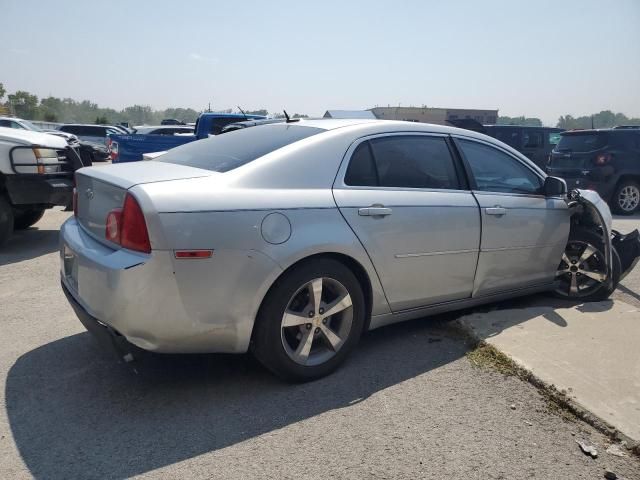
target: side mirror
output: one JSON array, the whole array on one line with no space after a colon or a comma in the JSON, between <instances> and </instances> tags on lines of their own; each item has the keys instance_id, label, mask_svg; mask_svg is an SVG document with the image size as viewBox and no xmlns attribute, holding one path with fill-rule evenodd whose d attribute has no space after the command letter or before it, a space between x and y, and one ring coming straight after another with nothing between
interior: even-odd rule
<instances>
[{"instance_id":1,"label":"side mirror","mask_svg":"<svg viewBox=\"0 0 640 480\"><path fill-rule=\"evenodd\" d=\"M546 176L543 189L545 197L563 196L567 194L567 187L566 183L563 179L551 176Z\"/></svg>"}]
</instances>

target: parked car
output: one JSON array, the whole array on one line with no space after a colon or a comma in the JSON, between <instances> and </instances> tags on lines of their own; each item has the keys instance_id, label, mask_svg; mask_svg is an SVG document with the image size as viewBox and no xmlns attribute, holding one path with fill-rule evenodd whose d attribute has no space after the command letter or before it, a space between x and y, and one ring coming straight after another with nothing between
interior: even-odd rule
<instances>
[{"instance_id":1,"label":"parked car","mask_svg":"<svg viewBox=\"0 0 640 480\"><path fill-rule=\"evenodd\" d=\"M549 155L554 147L560 140L560 133L565 130L559 128L549 127L504 125L483 125L473 119L458 119L447 121L452 125L460 128L464 128L494 137L522 153L539 167L544 169L549 159Z\"/></svg>"},{"instance_id":2,"label":"parked car","mask_svg":"<svg viewBox=\"0 0 640 480\"><path fill-rule=\"evenodd\" d=\"M143 159L143 154L166 151L178 146L214 135L218 135L226 125L243 120L258 119L266 118L264 116L237 114L203 113L199 117L194 128L194 135L147 135L143 134L121 135L111 134L108 145L113 163L139 161Z\"/></svg>"},{"instance_id":3,"label":"parked car","mask_svg":"<svg viewBox=\"0 0 640 480\"><path fill-rule=\"evenodd\" d=\"M36 132L47 133L59 136L65 139L68 144L72 145L78 142L78 139L75 135L50 129L44 129L39 127L28 120L12 117L0 117L0 127L4 127L18 129L27 130Z\"/></svg>"},{"instance_id":4,"label":"parked car","mask_svg":"<svg viewBox=\"0 0 640 480\"><path fill-rule=\"evenodd\" d=\"M132 345L155 352L252 352L268 369L289 380L308 380L328 374L342 363L366 330L404 320L542 291L554 291L560 296L583 300L607 298L640 255L638 232L623 236L611 231L611 212L594 191L574 192L568 197L564 180L548 176L519 152L488 136L449 127L407 122L326 119L272 124L241 129L173 149L152 161L77 171L77 214L61 226L61 285L82 323L97 336L120 344L130 356Z\"/></svg>"},{"instance_id":5,"label":"parked car","mask_svg":"<svg viewBox=\"0 0 640 480\"><path fill-rule=\"evenodd\" d=\"M185 125L185 122L175 119L164 119L161 121L161 125Z\"/></svg>"},{"instance_id":6,"label":"parked car","mask_svg":"<svg viewBox=\"0 0 640 480\"><path fill-rule=\"evenodd\" d=\"M113 126L86 124L63 124L58 129L58 130L76 135L79 139L99 144L105 145L107 136L109 134L119 134L123 132L118 128Z\"/></svg>"},{"instance_id":7,"label":"parked car","mask_svg":"<svg viewBox=\"0 0 640 480\"><path fill-rule=\"evenodd\" d=\"M185 126L181 126L167 125L165 126L141 126L135 127L134 133L140 135L168 135L185 134L189 134L193 135L194 131L194 127Z\"/></svg>"},{"instance_id":8,"label":"parked car","mask_svg":"<svg viewBox=\"0 0 640 480\"><path fill-rule=\"evenodd\" d=\"M546 169L549 174L559 176L565 179L571 188L583 188L597 191L601 197L607 201L614 212L623 215L631 215L640 209L640 128L614 128L613 129L583 130L562 132L560 141L552 152L550 161Z\"/></svg>"},{"instance_id":9,"label":"parked car","mask_svg":"<svg viewBox=\"0 0 640 480\"><path fill-rule=\"evenodd\" d=\"M4 244L11 236L15 229L26 229L40 220L46 210L56 205L66 205L71 203L73 186L73 172L83 164L74 149L68 145L66 140L58 136L23 129L0 127L0 245Z\"/></svg>"},{"instance_id":10,"label":"parked car","mask_svg":"<svg viewBox=\"0 0 640 480\"><path fill-rule=\"evenodd\" d=\"M227 126L223 127L220 133L222 134L241 129L251 127L262 125L272 124L279 123L284 123L285 119L277 118L279 119L268 119L246 120L242 121L228 124ZM290 120L290 123L292 123L296 120Z\"/></svg>"}]
</instances>

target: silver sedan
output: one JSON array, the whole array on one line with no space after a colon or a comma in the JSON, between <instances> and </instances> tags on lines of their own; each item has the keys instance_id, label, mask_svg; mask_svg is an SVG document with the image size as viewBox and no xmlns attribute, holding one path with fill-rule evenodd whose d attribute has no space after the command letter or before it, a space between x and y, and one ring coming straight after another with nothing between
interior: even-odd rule
<instances>
[{"instance_id":1,"label":"silver sedan","mask_svg":"<svg viewBox=\"0 0 640 480\"><path fill-rule=\"evenodd\" d=\"M96 335L117 344L157 352L252 352L267 368L284 378L301 381L326 375L343 362L365 331L395 322L546 290L585 300L606 298L637 259L637 238L611 232L609 208L592 192L567 194L563 180L547 176L521 154L495 139L465 130L418 123L358 120L304 120L246 128L176 148L154 160L78 170L75 214L61 229L61 276L63 289L83 324Z\"/></svg>"}]
</instances>

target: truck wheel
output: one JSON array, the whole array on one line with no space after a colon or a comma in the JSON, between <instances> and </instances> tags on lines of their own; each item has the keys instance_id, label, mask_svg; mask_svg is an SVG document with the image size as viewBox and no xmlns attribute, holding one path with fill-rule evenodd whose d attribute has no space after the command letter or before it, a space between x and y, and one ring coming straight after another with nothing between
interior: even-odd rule
<instances>
[{"instance_id":1,"label":"truck wheel","mask_svg":"<svg viewBox=\"0 0 640 480\"><path fill-rule=\"evenodd\" d=\"M618 185L611 199L611 208L615 213L623 215L631 215L638 211L640 204L640 185L636 182L632 180L622 180Z\"/></svg>"},{"instance_id":2,"label":"truck wheel","mask_svg":"<svg viewBox=\"0 0 640 480\"><path fill-rule=\"evenodd\" d=\"M39 221L44 215L45 209L30 208L25 210L19 211L14 212L14 228L17 230L22 230L27 228L33 225Z\"/></svg>"},{"instance_id":3,"label":"truck wheel","mask_svg":"<svg viewBox=\"0 0 640 480\"><path fill-rule=\"evenodd\" d=\"M0 245L3 245L9 239L13 232L14 226L14 220L12 207L4 197L0 196Z\"/></svg>"}]
</instances>

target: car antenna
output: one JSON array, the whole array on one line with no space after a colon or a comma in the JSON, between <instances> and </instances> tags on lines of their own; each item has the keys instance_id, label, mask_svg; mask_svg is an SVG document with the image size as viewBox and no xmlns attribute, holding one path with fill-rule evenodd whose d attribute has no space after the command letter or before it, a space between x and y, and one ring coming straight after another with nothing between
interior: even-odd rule
<instances>
[{"instance_id":1,"label":"car antenna","mask_svg":"<svg viewBox=\"0 0 640 480\"><path fill-rule=\"evenodd\" d=\"M291 123L299 121L299 118L293 119L292 120L286 111L287 110L283 110L285 118L286 118L286 123Z\"/></svg>"},{"instance_id":2,"label":"car antenna","mask_svg":"<svg viewBox=\"0 0 640 480\"><path fill-rule=\"evenodd\" d=\"M246 121L247 119L248 121L248 118L246 114L240 106L237 106L237 107L243 115Z\"/></svg>"}]
</instances>

